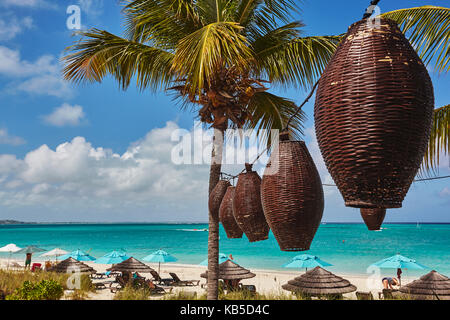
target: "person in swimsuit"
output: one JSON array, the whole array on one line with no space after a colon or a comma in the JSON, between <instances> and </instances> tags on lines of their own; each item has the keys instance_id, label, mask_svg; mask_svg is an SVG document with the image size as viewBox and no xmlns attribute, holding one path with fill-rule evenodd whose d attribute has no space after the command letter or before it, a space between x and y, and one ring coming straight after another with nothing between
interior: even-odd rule
<instances>
[{"instance_id":1,"label":"person in swimsuit","mask_svg":"<svg viewBox=\"0 0 450 320\"><path fill-rule=\"evenodd\" d=\"M386 277L382 279L382 281L384 289L394 289L393 286L398 286L399 284L399 283L398 279L389 277Z\"/></svg>"},{"instance_id":2,"label":"person in swimsuit","mask_svg":"<svg viewBox=\"0 0 450 320\"><path fill-rule=\"evenodd\" d=\"M31 264L32 253L27 253L26 256L25 264L25 268L30 268Z\"/></svg>"}]
</instances>

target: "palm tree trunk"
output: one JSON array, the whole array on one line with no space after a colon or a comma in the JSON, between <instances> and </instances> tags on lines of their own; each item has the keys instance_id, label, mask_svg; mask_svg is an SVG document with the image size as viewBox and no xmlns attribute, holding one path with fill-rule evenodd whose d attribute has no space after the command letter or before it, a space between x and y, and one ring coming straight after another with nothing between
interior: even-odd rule
<instances>
[{"instance_id":1,"label":"palm tree trunk","mask_svg":"<svg viewBox=\"0 0 450 320\"><path fill-rule=\"evenodd\" d=\"M208 248L208 268L207 291L207 300L218 300L218 288L219 266L218 260L219 258L219 216L209 211L209 225ZM222 163L222 156L224 137L225 128L215 129L214 133L211 161L209 187L209 194L210 194L220 179L220 175Z\"/></svg>"}]
</instances>

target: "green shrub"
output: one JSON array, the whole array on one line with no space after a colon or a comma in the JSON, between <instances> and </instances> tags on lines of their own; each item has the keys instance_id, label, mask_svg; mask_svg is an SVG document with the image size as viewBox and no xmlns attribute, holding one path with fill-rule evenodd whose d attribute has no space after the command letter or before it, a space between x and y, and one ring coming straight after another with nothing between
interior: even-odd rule
<instances>
[{"instance_id":1,"label":"green shrub","mask_svg":"<svg viewBox=\"0 0 450 320\"><path fill-rule=\"evenodd\" d=\"M33 282L27 281L23 282L22 286L14 291L14 293L6 297L7 300L58 300L64 295L64 290L61 284L54 280L43 280L36 284L31 283Z\"/></svg>"},{"instance_id":2,"label":"green shrub","mask_svg":"<svg viewBox=\"0 0 450 320\"><path fill-rule=\"evenodd\" d=\"M0 270L0 290L3 291L6 296L10 295L15 292L15 290L22 287L24 281L28 281L35 285L44 280L56 280L65 290L67 285L67 280L70 275L65 273L43 272L31 272L27 270L22 271Z\"/></svg>"}]
</instances>

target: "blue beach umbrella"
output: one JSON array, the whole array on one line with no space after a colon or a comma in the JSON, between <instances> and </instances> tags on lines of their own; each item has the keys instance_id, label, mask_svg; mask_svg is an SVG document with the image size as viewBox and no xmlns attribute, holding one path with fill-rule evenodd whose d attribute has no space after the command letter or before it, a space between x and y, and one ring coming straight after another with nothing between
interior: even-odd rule
<instances>
[{"instance_id":1,"label":"blue beach umbrella","mask_svg":"<svg viewBox=\"0 0 450 320\"><path fill-rule=\"evenodd\" d=\"M228 255L221 253L219 253L219 264L220 264L228 260L229 260L229 259ZM199 265L202 266L207 266L208 264L208 259L203 260ZM235 262L234 258L233 261Z\"/></svg>"},{"instance_id":2,"label":"blue beach umbrella","mask_svg":"<svg viewBox=\"0 0 450 320\"><path fill-rule=\"evenodd\" d=\"M429 268L417 262L416 260L406 257L405 257L398 254L397 255L387 258L381 260L371 265L377 267L381 268L404 269L410 269L414 270L429 269Z\"/></svg>"},{"instance_id":3,"label":"blue beach umbrella","mask_svg":"<svg viewBox=\"0 0 450 320\"><path fill-rule=\"evenodd\" d=\"M333 265L329 263L322 260L316 256L307 254L301 254L303 255L298 255L294 257L291 261L283 265L282 266L282 267L287 268L314 268L318 266L321 267L331 266Z\"/></svg>"},{"instance_id":4,"label":"blue beach umbrella","mask_svg":"<svg viewBox=\"0 0 450 320\"><path fill-rule=\"evenodd\" d=\"M401 282L401 269L407 269L416 270L429 269L428 267L421 264L415 260L398 254L391 257L383 259L369 266L376 267L386 269L397 269L397 276Z\"/></svg>"},{"instance_id":5,"label":"blue beach umbrella","mask_svg":"<svg viewBox=\"0 0 450 320\"><path fill-rule=\"evenodd\" d=\"M67 254L60 257L61 260L64 260L71 257L72 258L78 261L93 261L97 259L87 253L79 249L76 250L71 252Z\"/></svg>"},{"instance_id":6,"label":"blue beach umbrella","mask_svg":"<svg viewBox=\"0 0 450 320\"><path fill-rule=\"evenodd\" d=\"M160 264L163 263L170 262L174 262L178 260L178 259L166 252L160 249L145 257L142 260L146 262L150 262L157 263L159 264L158 273L160 273Z\"/></svg>"},{"instance_id":7,"label":"blue beach umbrella","mask_svg":"<svg viewBox=\"0 0 450 320\"><path fill-rule=\"evenodd\" d=\"M99 258L95 261L95 263L100 264L115 264L120 263L130 258L130 257L126 255L126 253L121 250L115 250Z\"/></svg>"}]
</instances>

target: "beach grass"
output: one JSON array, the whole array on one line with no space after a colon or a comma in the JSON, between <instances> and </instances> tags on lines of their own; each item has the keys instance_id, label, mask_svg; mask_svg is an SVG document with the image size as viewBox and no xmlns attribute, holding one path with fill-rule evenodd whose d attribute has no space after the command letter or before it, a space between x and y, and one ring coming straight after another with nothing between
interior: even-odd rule
<instances>
[{"instance_id":1,"label":"beach grass","mask_svg":"<svg viewBox=\"0 0 450 320\"><path fill-rule=\"evenodd\" d=\"M12 271L0 270L0 290L3 291L6 296L11 295L16 289L21 288L24 282L28 281L33 284L37 284L43 280L54 280L60 284L63 288L67 288L67 280L70 275L66 274L55 273L49 272L41 272L19 271Z\"/></svg>"},{"instance_id":2,"label":"beach grass","mask_svg":"<svg viewBox=\"0 0 450 320\"><path fill-rule=\"evenodd\" d=\"M131 285L127 285L115 294L114 299L115 300L149 300L151 295L151 293L149 289L145 288L137 288Z\"/></svg>"}]
</instances>

